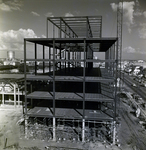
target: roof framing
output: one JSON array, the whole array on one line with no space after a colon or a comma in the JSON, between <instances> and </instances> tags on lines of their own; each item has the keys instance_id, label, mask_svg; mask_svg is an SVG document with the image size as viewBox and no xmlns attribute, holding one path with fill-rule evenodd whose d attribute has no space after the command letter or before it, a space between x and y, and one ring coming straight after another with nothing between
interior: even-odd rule
<instances>
[{"instance_id":1,"label":"roof framing","mask_svg":"<svg viewBox=\"0 0 146 150\"><path fill-rule=\"evenodd\" d=\"M61 32L62 32L66 35L64 36L73 37L77 37L75 38L84 37L91 37L89 38L96 37L101 37L102 23L102 16L80 16L76 17L48 17L47 20L49 23L53 24L53 26L57 27L60 31L60 38L61 36ZM47 31L48 29L48 23L47 25ZM95 30L97 31L99 32L95 32Z\"/></svg>"}]
</instances>

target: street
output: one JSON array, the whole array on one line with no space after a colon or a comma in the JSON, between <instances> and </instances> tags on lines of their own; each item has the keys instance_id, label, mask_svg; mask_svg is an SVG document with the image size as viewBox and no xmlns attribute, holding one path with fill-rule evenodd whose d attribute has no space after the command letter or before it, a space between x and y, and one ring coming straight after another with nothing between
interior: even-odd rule
<instances>
[{"instance_id":1,"label":"street","mask_svg":"<svg viewBox=\"0 0 146 150\"><path fill-rule=\"evenodd\" d=\"M137 81L133 80L133 77L128 75L125 73L124 76L124 82L127 86L131 87L129 88L131 89L141 97L142 97L145 102L146 100L146 87L143 87L139 85L141 84ZM137 87L132 86L133 82L136 86Z\"/></svg>"}]
</instances>

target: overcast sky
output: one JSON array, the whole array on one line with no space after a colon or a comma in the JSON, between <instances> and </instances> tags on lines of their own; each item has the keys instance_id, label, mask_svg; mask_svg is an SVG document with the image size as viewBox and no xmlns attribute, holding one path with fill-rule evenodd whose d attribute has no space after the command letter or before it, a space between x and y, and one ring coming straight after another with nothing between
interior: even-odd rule
<instances>
[{"instance_id":1,"label":"overcast sky","mask_svg":"<svg viewBox=\"0 0 146 150\"><path fill-rule=\"evenodd\" d=\"M17 57L23 58L23 41L24 37L46 37L46 17L69 16L87 16L102 15L103 19L103 23L102 34L103 37L111 37L116 36L116 25L117 27L116 16L117 15L116 11L118 0L0 0L0 58L6 57L6 51L11 50L15 51ZM123 52L122 59L146 59L146 0L128 0L123 2L123 11L124 9L123 18L123 44L122 46Z\"/></svg>"}]
</instances>

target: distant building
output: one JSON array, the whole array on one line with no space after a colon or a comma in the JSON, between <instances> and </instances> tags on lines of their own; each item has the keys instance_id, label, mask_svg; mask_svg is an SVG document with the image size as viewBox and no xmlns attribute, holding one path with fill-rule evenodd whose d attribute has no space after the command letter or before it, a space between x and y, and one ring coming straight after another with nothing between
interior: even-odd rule
<instances>
[{"instance_id":1,"label":"distant building","mask_svg":"<svg viewBox=\"0 0 146 150\"><path fill-rule=\"evenodd\" d=\"M3 65L8 66L6 65L17 66L21 63L19 61L15 60L9 61L11 60L5 60L3 63Z\"/></svg>"},{"instance_id":2,"label":"distant building","mask_svg":"<svg viewBox=\"0 0 146 150\"><path fill-rule=\"evenodd\" d=\"M15 58L15 52L13 51L9 51L7 52L7 56L6 60L3 61L3 65L7 66L8 65L14 66L18 66L20 63L21 62L16 59Z\"/></svg>"},{"instance_id":3,"label":"distant building","mask_svg":"<svg viewBox=\"0 0 146 150\"><path fill-rule=\"evenodd\" d=\"M22 101L24 100L24 75L8 74L1 74L0 77L0 104L4 105L7 104L11 104L15 106L18 105L18 106L22 105Z\"/></svg>"},{"instance_id":4,"label":"distant building","mask_svg":"<svg viewBox=\"0 0 146 150\"><path fill-rule=\"evenodd\" d=\"M138 63L143 63L145 61L141 60L138 60Z\"/></svg>"},{"instance_id":5,"label":"distant building","mask_svg":"<svg viewBox=\"0 0 146 150\"><path fill-rule=\"evenodd\" d=\"M11 60L15 59L15 52L13 51L7 51L7 59L9 60Z\"/></svg>"}]
</instances>

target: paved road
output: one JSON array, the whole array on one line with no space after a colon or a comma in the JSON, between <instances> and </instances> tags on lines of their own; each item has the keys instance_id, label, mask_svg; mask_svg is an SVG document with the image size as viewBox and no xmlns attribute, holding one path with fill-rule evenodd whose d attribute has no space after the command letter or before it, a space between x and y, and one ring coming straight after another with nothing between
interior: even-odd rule
<instances>
[{"instance_id":1,"label":"paved road","mask_svg":"<svg viewBox=\"0 0 146 150\"><path fill-rule=\"evenodd\" d=\"M146 101L146 87L144 87L140 86L140 83L132 79L134 78L126 74L124 76L124 83L128 86L136 93ZM136 87L130 86L134 83L138 86Z\"/></svg>"}]
</instances>

